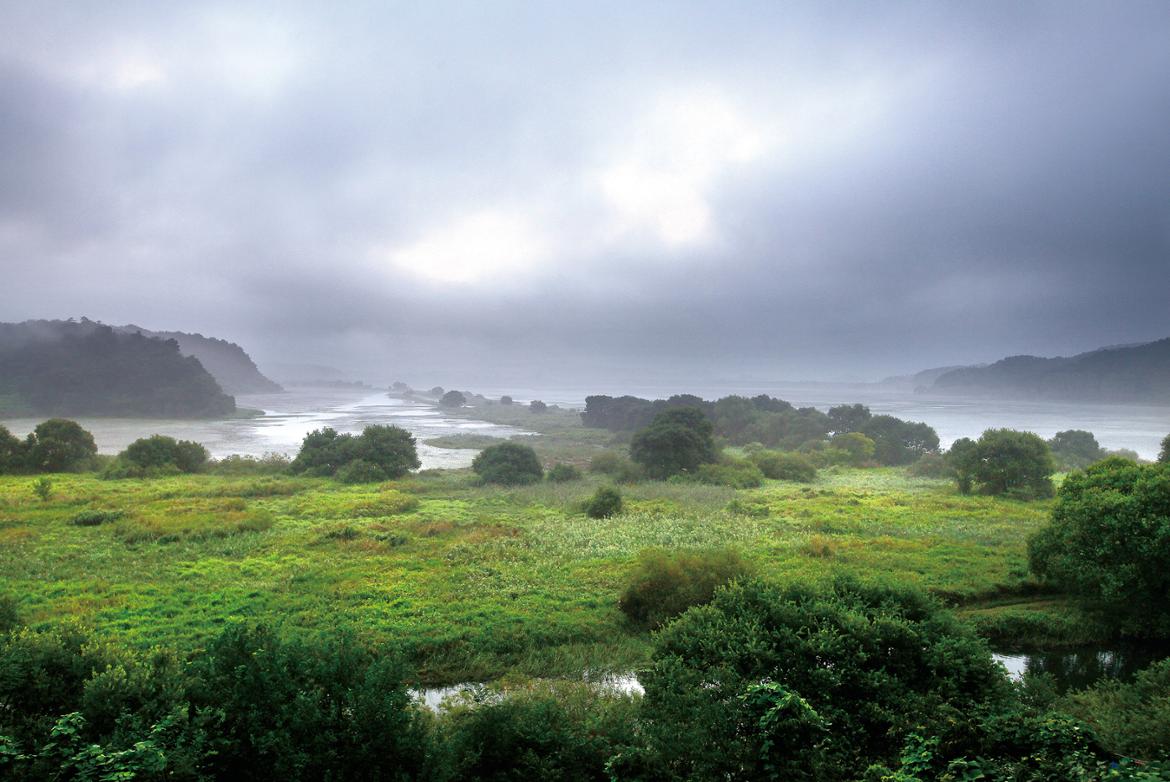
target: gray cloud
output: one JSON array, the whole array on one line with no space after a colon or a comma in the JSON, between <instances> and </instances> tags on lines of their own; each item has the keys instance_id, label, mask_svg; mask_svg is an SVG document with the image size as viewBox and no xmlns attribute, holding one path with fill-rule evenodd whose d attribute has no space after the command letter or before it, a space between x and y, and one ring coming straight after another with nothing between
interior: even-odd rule
<instances>
[{"instance_id":1,"label":"gray cloud","mask_svg":"<svg viewBox=\"0 0 1170 782\"><path fill-rule=\"evenodd\" d=\"M4 320L77 315L208 333L239 340L263 360L342 364L373 379L422 375L461 384L519 380L536 372L572 380L694 373L789 377L868 377L1019 352L1059 353L1170 335L1170 156L1165 136L1170 123L1170 8L1161 3L1075 4L1014 4L483 4L357 5L284 4L0 3L6 34L0 45L0 302Z\"/></svg>"}]
</instances>

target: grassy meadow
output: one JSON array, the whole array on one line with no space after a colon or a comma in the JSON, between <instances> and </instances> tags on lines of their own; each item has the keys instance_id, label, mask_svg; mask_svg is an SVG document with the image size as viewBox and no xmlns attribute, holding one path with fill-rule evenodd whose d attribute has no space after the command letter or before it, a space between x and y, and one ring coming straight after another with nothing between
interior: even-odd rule
<instances>
[{"instance_id":1,"label":"grassy meadow","mask_svg":"<svg viewBox=\"0 0 1170 782\"><path fill-rule=\"evenodd\" d=\"M382 484L348 486L328 479L194 475L154 479L103 480L91 474L54 474L49 498L39 499L28 476L0 476L0 583L18 599L21 618L33 627L78 620L100 635L136 646L195 650L232 622L265 623L290 634L330 634L347 627L375 647L401 652L411 660L421 683L442 684L510 676L569 677L638 668L650 654L649 635L628 625L616 604L638 553L647 548L735 547L760 574L775 579L818 579L843 569L870 578L898 578L918 583L953 606L997 643L1059 644L1090 640L1095 627L1060 598L1040 593L1027 574L1026 538L1047 519L1050 503L959 495L947 481L908 477L901 468L829 469L810 484L769 481L758 490L653 481L622 487L626 509L609 520L590 520L579 508L604 477L510 489L478 486L471 471L434 471ZM586 431L586 450L600 449L603 433ZM553 432L553 451L568 450L568 433Z\"/></svg>"}]
</instances>

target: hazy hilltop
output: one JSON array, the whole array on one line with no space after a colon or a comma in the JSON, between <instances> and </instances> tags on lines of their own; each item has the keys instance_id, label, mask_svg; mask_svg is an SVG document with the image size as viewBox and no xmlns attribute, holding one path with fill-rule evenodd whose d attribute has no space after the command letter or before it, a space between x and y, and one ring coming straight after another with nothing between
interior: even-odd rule
<instances>
[{"instance_id":1,"label":"hazy hilltop","mask_svg":"<svg viewBox=\"0 0 1170 782\"><path fill-rule=\"evenodd\" d=\"M281 386L261 373L254 361L240 345L229 341L199 334L174 331L152 331L132 324L114 329L126 333L138 332L146 336L164 340L175 340L182 355L196 357L203 366L216 380L224 391L230 394L275 393L283 391Z\"/></svg>"},{"instance_id":2,"label":"hazy hilltop","mask_svg":"<svg viewBox=\"0 0 1170 782\"><path fill-rule=\"evenodd\" d=\"M954 369L937 377L930 389L935 392L1011 397L1022 397L1072 401L1170 404L1170 338L1144 344L1104 348L1068 357L1045 358L1025 355L1009 357L986 366Z\"/></svg>"},{"instance_id":3,"label":"hazy hilltop","mask_svg":"<svg viewBox=\"0 0 1170 782\"><path fill-rule=\"evenodd\" d=\"M0 323L0 414L11 416L27 415L50 416L102 415L107 416L196 418L227 416L236 411L235 399L225 392L197 358L183 355L176 341L156 339L136 333L121 333L106 325L84 319L80 321L28 321L21 323Z\"/></svg>"}]
</instances>

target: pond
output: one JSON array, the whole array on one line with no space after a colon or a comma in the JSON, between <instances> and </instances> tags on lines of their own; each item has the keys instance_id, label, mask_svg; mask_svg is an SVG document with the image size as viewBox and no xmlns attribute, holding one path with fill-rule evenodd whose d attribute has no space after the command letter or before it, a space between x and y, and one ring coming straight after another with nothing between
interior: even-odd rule
<instances>
[{"instance_id":1,"label":"pond","mask_svg":"<svg viewBox=\"0 0 1170 782\"><path fill-rule=\"evenodd\" d=\"M996 660L1003 664L1011 678L1019 680L1026 674L1046 674L1051 676L1058 692L1087 688L1104 679L1132 680L1136 673L1152 664L1170 656L1170 644L1145 642L1114 642L1107 645L1093 645L1055 650L1020 650L993 654Z\"/></svg>"}]
</instances>

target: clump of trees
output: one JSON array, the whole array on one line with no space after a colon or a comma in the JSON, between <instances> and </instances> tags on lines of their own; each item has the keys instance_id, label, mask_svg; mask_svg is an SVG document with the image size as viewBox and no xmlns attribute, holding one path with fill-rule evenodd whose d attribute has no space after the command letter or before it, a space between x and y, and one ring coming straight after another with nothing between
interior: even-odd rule
<instances>
[{"instance_id":1,"label":"clump of trees","mask_svg":"<svg viewBox=\"0 0 1170 782\"><path fill-rule=\"evenodd\" d=\"M619 608L632 623L646 628L657 628L692 607L710 602L714 596L716 589L738 579L747 577L752 570L736 550L720 548L695 551L671 551L663 549L649 549L640 553L619 601Z\"/></svg>"},{"instance_id":2,"label":"clump of trees","mask_svg":"<svg viewBox=\"0 0 1170 782\"><path fill-rule=\"evenodd\" d=\"M467 402L467 398L462 392L455 390L450 390L443 394L439 401L440 406L454 409L463 407Z\"/></svg>"},{"instance_id":3,"label":"clump of trees","mask_svg":"<svg viewBox=\"0 0 1170 782\"><path fill-rule=\"evenodd\" d=\"M210 456L206 448L198 443L158 434L132 442L103 472L105 478L150 477L155 476L202 472L207 468Z\"/></svg>"},{"instance_id":4,"label":"clump of trees","mask_svg":"<svg viewBox=\"0 0 1170 782\"><path fill-rule=\"evenodd\" d=\"M749 458L759 469L766 478L799 482L811 482L816 479L817 469L807 456L797 453L788 453L769 450L758 450L749 454Z\"/></svg>"},{"instance_id":5,"label":"clump of trees","mask_svg":"<svg viewBox=\"0 0 1170 782\"><path fill-rule=\"evenodd\" d=\"M682 473L695 472L702 464L714 462L716 457L713 435L713 425L700 409L691 407L679 407L659 413L648 427L637 432L631 440L630 453L632 460L644 468L647 475L653 478L662 479Z\"/></svg>"},{"instance_id":6,"label":"clump of trees","mask_svg":"<svg viewBox=\"0 0 1170 782\"><path fill-rule=\"evenodd\" d=\"M1056 433L1047 443L1058 466L1064 470L1081 469L1105 458L1108 454L1100 445L1092 433L1084 430L1067 430Z\"/></svg>"},{"instance_id":7,"label":"clump of trees","mask_svg":"<svg viewBox=\"0 0 1170 782\"><path fill-rule=\"evenodd\" d=\"M1061 485L1050 523L1029 541L1029 560L1033 573L1104 610L1105 615L1133 632L1170 634L1170 464L1141 465L1113 456L1082 471L1071 473Z\"/></svg>"},{"instance_id":8,"label":"clump of trees","mask_svg":"<svg viewBox=\"0 0 1170 782\"><path fill-rule=\"evenodd\" d=\"M544 402L540 400L532 400L529 405L530 412L539 414L540 413L545 413L548 409L548 405Z\"/></svg>"},{"instance_id":9,"label":"clump of trees","mask_svg":"<svg viewBox=\"0 0 1170 782\"><path fill-rule=\"evenodd\" d=\"M399 427L382 425L366 426L360 435L340 434L328 427L309 433L304 439L299 453L289 466L289 471L295 474L355 478L360 474L361 482L399 478L419 466L415 438L407 431ZM354 467L349 466L358 462L365 463ZM348 468L345 473L339 475L344 468Z\"/></svg>"},{"instance_id":10,"label":"clump of trees","mask_svg":"<svg viewBox=\"0 0 1170 782\"><path fill-rule=\"evenodd\" d=\"M524 485L540 481L543 476L543 468L534 450L529 446L513 442L506 442L483 449L472 462L472 469L483 482L507 485Z\"/></svg>"},{"instance_id":11,"label":"clump of trees","mask_svg":"<svg viewBox=\"0 0 1170 782\"><path fill-rule=\"evenodd\" d=\"M0 426L0 474L10 474L75 471L93 468L97 450L93 435L73 420L54 418L42 422L22 441L13 435L7 428Z\"/></svg>"},{"instance_id":12,"label":"clump of trees","mask_svg":"<svg viewBox=\"0 0 1170 782\"><path fill-rule=\"evenodd\" d=\"M1051 497L1053 493L1051 477L1056 468L1046 442L1035 434L1007 429L988 429L975 441L964 437L952 444L947 456L948 463L954 473L960 493L969 493L976 489L987 494L1012 496L1023 499Z\"/></svg>"},{"instance_id":13,"label":"clump of trees","mask_svg":"<svg viewBox=\"0 0 1170 782\"><path fill-rule=\"evenodd\" d=\"M1170 463L1170 433L1161 442L1161 446L1159 455L1157 459L1158 463Z\"/></svg>"}]
</instances>

